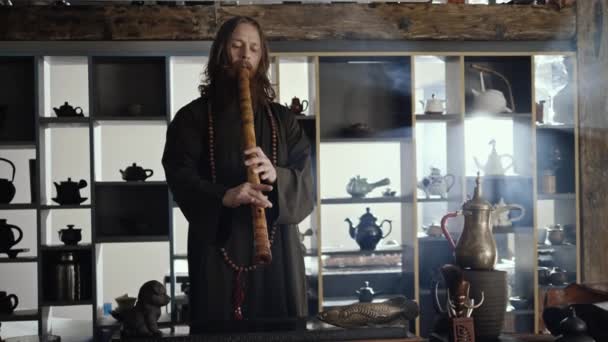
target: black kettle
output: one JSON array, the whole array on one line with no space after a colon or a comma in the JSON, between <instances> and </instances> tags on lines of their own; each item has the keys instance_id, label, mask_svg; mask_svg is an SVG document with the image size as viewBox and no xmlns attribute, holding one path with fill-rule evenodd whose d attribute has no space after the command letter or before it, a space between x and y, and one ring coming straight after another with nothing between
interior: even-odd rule
<instances>
[{"instance_id":1,"label":"black kettle","mask_svg":"<svg viewBox=\"0 0 608 342\"><path fill-rule=\"evenodd\" d=\"M16 169L14 163L9 160L4 158L0 158L0 160L6 162L11 166L12 170L12 175L10 180L8 179L0 178L0 204L7 204L11 202L15 195L16 191L15 187L13 183Z\"/></svg>"},{"instance_id":2,"label":"black kettle","mask_svg":"<svg viewBox=\"0 0 608 342\"><path fill-rule=\"evenodd\" d=\"M360 218L360 222L355 228L350 219L346 217L345 222L349 223L349 234L358 244L362 250L372 251L375 250L377 243L382 239L387 237L392 232L392 221L384 219L379 226L376 224L377 218L372 215L368 206L365 213ZM384 235L381 228L385 222L389 224L389 231Z\"/></svg>"}]
</instances>

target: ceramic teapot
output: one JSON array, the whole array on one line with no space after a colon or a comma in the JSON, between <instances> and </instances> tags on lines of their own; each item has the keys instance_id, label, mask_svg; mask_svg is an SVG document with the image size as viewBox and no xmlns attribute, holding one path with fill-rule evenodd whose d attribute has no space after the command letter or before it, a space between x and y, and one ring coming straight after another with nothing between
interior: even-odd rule
<instances>
[{"instance_id":1,"label":"ceramic teapot","mask_svg":"<svg viewBox=\"0 0 608 342\"><path fill-rule=\"evenodd\" d=\"M560 224L556 224L547 227L547 235L549 242L550 240L551 245L560 245L564 243L565 237L566 236L565 231Z\"/></svg>"},{"instance_id":2,"label":"ceramic teapot","mask_svg":"<svg viewBox=\"0 0 608 342\"><path fill-rule=\"evenodd\" d=\"M11 249L15 245L20 242L23 237L23 233L22 229L14 225L8 224L6 219L0 219L0 253L5 253ZM18 236L16 239L13 230L17 230Z\"/></svg>"},{"instance_id":3,"label":"ceramic teapot","mask_svg":"<svg viewBox=\"0 0 608 342\"><path fill-rule=\"evenodd\" d=\"M364 303L369 303L373 301L374 296L378 295L382 292L379 292L381 291L375 292L372 287L369 286L369 281L364 281L364 286L362 286L359 290L355 291L358 296L359 302Z\"/></svg>"},{"instance_id":4,"label":"ceramic teapot","mask_svg":"<svg viewBox=\"0 0 608 342\"><path fill-rule=\"evenodd\" d=\"M427 199L432 195L436 196L440 196L442 198L447 198L447 194L453 186L455 181L455 177L451 174L441 175L441 170L437 168L432 167L430 174L417 183L417 187L423 191L424 191Z\"/></svg>"},{"instance_id":5,"label":"ceramic teapot","mask_svg":"<svg viewBox=\"0 0 608 342\"><path fill-rule=\"evenodd\" d=\"M492 149L485 164L483 164L474 156L474 160L476 164L479 169L484 171L484 175L504 175L513 165L513 156L509 154L505 154L499 155L496 150L496 142L493 138L489 143L489 145L492 145ZM510 163L506 166L503 166L502 159L510 159Z\"/></svg>"},{"instance_id":6,"label":"ceramic teapot","mask_svg":"<svg viewBox=\"0 0 608 342\"><path fill-rule=\"evenodd\" d=\"M11 179L0 178L0 204L7 204L11 202L16 192L16 189L13 183L15 175L16 169L14 164L9 160L4 158L0 158L0 160L6 162L11 166L12 170Z\"/></svg>"},{"instance_id":7,"label":"ceramic teapot","mask_svg":"<svg viewBox=\"0 0 608 342\"><path fill-rule=\"evenodd\" d=\"M559 329L561 333L554 342L596 342L595 339L587 335L587 324L581 319L576 316L575 310L573 306L569 306L569 316L565 318L560 322Z\"/></svg>"},{"instance_id":8,"label":"ceramic teapot","mask_svg":"<svg viewBox=\"0 0 608 342\"><path fill-rule=\"evenodd\" d=\"M358 175L355 177L351 178L349 182L346 187L346 191L354 198L359 198L363 197L376 188L382 186L390 185L390 181L387 177L381 180L374 183L368 183L366 178L362 178Z\"/></svg>"},{"instance_id":9,"label":"ceramic teapot","mask_svg":"<svg viewBox=\"0 0 608 342\"><path fill-rule=\"evenodd\" d=\"M567 272L565 269L558 267L554 267L551 271L549 275L549 280L552 285L556 286L563 285L567 283Z\"/></svg>"},{"instance_id":10,"label":"ceramic teapot","mask_svg":"<svg viewBox=\"0 0 608 342\"><path fill-rule=\"evenodd\" d=\"M433 93L431 99L427 99L425 104L425 102L421 100L419 101L425 109L425 114L443 114L444 112L444 104L445 100L436 99L434 94Z\"/></svg>"},{"instance_id":11,"label":"ceramic teapot","mask_svg":"<svg viewBox=\"0 0 608 342\"><path fill-rule=\"evenodd\" d=\"M515 111L515 106L512 92L510 84L506 77L499 73L487 67L476 64L472 64L471 67L480 72L480 81L481 91L471 88L474 97L473 106L473 110L476 112L481 112L491 114L496 114L506 112L512 113L511 112ZM512 108L507 108L507 102L504 95L501 91L494 89L487 89L486 91L484 80L484 72L493 74L504 80L509 91Z\"/></svg>"},{"instance_id":12,"label":"ceramic teapot","mask_svg":"<svg viewBox=\"0 0 608 342\"><path fill-rule=\"evenodd\" d=\"M74 225L69 224L71 225L67 225L68 229L62 229L58 231L59 237L62 242L66 245L77 245L80 240L82 239L81 230L82 229L74 229Z\"/></svg>"},{"instance_id":13,"label":"ceramic teapot","mask_svg":"<svg viewBox=\"0 0 608 342\"><path fill-rule=\"evenodd\" d=\"M525 208L518 204L506 204L503 198L501 197L499 202L493 206L494 209L492 217L493 221L493 227L511 227L513 223L518 221L522 219L525 214ZM520 212L519 216L513 218L509 218L511 210L519 210Z\"/></svg>"},{"instance_id":14,"label":"ceramic teapot","mask_svg":"<svg viewBox=\"0 0 608 342\"><path fill-rule=\"evenodd\" d=\"M443 233L440 224L436 223L437 222L433 222L429 225L423 226L422 227L428 237L441 237Z\"/></svg>"},{"instance_id":15,"label":"ceramic teapot","mask_svg":"<svg viewBox=\"0 0 608 342\"><path fill-rule=\"evenodd\" d=\"M513 111L507 107L506 99L501 91L494 89L490 89L486 91L480 92L474 89L471 89L474 96L473 110L477 112L482 112L486 113L495 114L507 112L509 113Z\"/></svg>"},{"instance_id":16,"label":"ceramic teapot","mask_svg":"<svg viewBox=\"0 0 608 342\"><path fill-rule=\"evenodd\" d=\"M344 219L349 225L349 234L358 244L362 250L373 251L380 240L387 237L392 232L392 221L384 219L379 226L376 224L377 218L372 215L369 208L366 208L366 213L361 216L359 224L355 227L349 218ZM381 227L386 223L390 224L388 232L384 235Z\"/></svg>"},{"instance_id":17,"label":"ceramic teapot","mask_svg":"<svg viewBox=\"0 0 608 342\"><path fill-rule=\"evenodd\" d=\"M18 297L14 294L8 294L8 296L6 291L0 291L0 314L12 314L14 310L18 305L19 304Z\"/></svg>"},{"instance_id":18,"label":"ceramic teapot","mask_svg":"<svg viewBox=\"0 0 608 342\"><path fill-rule=\"evenodd\" d=\"M130 181L144 181L148 178L152 176L154 172L152 169L145 169L133 162L132 165L128 167L124 170L119 170L122 176L123 180Z\"/></svg>"},{"instance_id":19,"label":"ceramic teapot","mask_svg":"<svg viewBox=\"0 0 608 342\"><path fill-rule=\"evenodd\" d=\"M496 244L491 228L491 215L495 214L492 205L481 197L482 192L480 178L478 173L473 198L463 204L462 210L446 214L441 220L441 228L449 244L454 251L456 264L462 268L470 268L476 270L493 270L497 260L497 251ZM464 226L460 237L457 243L455 243L446 227L447 219L451 218L464 215Z\"/></svg>"},{"instance_id":20,"label":"ceramic teapot","mask_svg":"<svg viewBox=\"0 0 608 342\"><path fill-rule=\"evenodd\" d=\"M64 104L58 108L54 107L53 109L57 117L76 117L74 116L80 117L84 116L83 111L81 107L75 107L75 108L69 105L68 102L64 102Z\"/></svg>"},{"instance_id":21,"label":"ceramic teapot","mask_svg":"<svg viewBox=\"0 0 608 342\"><path fill-rule=\"evenodd\" d=\"M302 100L300 103L300 99L296 97L293 97L292 100L291 105L286 104L285 102L285 106L289 108L291 112L292 112L296 114L300 114L305 111L308 107L308 103L309 104L307 100Z\"/></svg>"},{"instance_id":22,"label":"ceramic teapot","mask_svg":"<svg viewBox=\"0 0 608 342\"><path fill-rule=\"evenodd\" d=\"M56 189L57 193L57 197L52 200L60 204L79 204L83 202L87 199L80 196L80 190L88 185L86 180L82 179L78 182L75 182L68 178L67 181L63 181L60 183L54 182Z\"/></svg>"}]
</instances>

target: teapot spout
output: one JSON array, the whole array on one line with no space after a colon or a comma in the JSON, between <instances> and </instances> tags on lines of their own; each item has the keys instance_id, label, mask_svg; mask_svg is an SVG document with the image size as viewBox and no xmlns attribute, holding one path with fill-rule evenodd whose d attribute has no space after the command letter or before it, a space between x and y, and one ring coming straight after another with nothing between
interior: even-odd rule
<instances>
[{"instance_id":1,"label":"teapot spout","mask_svg":"<svg viewBox=\"0 0 608 342\"><path fill-rule=\"evenodd\" d=\"M352 221L348 218L346 218L345 221L346 222L349 224L349 233L351 237L352 238L354 239L356 234L355 233L355 227L353 227Z\"/></svg>"},{"instance_id":2,"label":"teapot spout","mask_svg":"<svg viewBox=\"0 0 608 342\"><path fill-rule=\"evenodd\" d=\"M54 107L53 108L53 109L56 115L59 115L60 111L58 108Z\"/></svg>"},{"instance_id":3,"label":"teapot spout","mask_svg":"<svg viewBox=\"0 0 608 342\"><path fill-rule=\"evenodd\" d=\"M60 184L56 182L54 182L54 184L57 190L59 190L60 186Z\"/></svg>"}]
</instances>

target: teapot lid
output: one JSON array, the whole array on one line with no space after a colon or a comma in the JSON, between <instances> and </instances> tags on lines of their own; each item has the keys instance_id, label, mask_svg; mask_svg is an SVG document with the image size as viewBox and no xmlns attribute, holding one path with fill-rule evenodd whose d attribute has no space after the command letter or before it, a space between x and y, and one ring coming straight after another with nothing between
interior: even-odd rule
<instances>
[{"instance_id":1,"label":"teapot lid","mask_svg":"<svg viewBox=\"0 0 608 342\"><path fill-rule=\"evenodd\" d=\"M492 210L492 205L480 196L482 192L481 188L480 175L478 171L475 183L476 181L476 186L475 186L473 198L465 202L462 207L465 210L471 209L476 210Z\"/></svg>"},{"instance_id":2,"label":"teapot lid","mask_svg":"<svg viewBox=\"0 0 608 342\"><path fill-rule=\"evenodd\" d=\"M60 109L63 109L74 108L70 105L69 105L67 101L61 106L60 105Z\"/></svg>"},{"instance_id":3,"label":"teapot lid","mask_svg":"<svg viewBox=\"0 0 608 342\"><path fill-rule=\"evenodd\" d=\"M553 225L548 225L547 228L549 230L558 231L562 231L563 229L562 225L560 224L555 224Z\"/></svg>"},{"instance_id":4,"label":"teapot lid","mask_svg":"<svg viewBox=\"0 0 608 342\"><path fill-rule=\"evenodd\" d=\"M369 281L364 281L364 286L362 286L359 290L359 292L363 292L367 293L374 294L374 292L373 288L369 286Z\"/></svg>"},{"instance_id":5,"label":"teapot lid","mask_svg":"<svg viewBox=\"0 0 608 342\"><path fill-rule=\"evenodd\" d=\"M370 209L368 206L366 209L366 213L361 216L360 218L360 222L368 221L370 222L374 222L378 219L370 213Z\"/></svg>"},{"instance_id":6,"label":"teapot lid","mask_svg":"<svg viewBox=\"0 0 608 342\"><path fill-rule=\"evenodd\" d=\"M141 169L142 167L137 165L134 161L131 166L128 167L128 169Z\"/></svg>"}]
</instances>

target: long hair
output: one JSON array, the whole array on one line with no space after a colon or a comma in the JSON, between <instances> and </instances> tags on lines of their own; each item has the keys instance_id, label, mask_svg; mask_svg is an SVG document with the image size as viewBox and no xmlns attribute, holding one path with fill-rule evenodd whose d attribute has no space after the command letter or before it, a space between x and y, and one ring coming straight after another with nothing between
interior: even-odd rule
<instances>
[{"instance_id":1,"label":"long hair","mask_svg":"<svg viewBox=\"0 0 608 342\"><path fill-rule=\"evenodd\" d=\"M259 64L255 74L252 79L252 83L257 85L260 93L257 100L266 103L272 102L276 96L274 90L268 77L268 72L270 64L269 50L266 38L258 22L251 17L243 16L236 16L224 22L218 31L212 45L207 65L204 74L203 81L198 88L201 95L205 97L222 99L226 93L226 89L220 89L222 78L225 78L226 72L230 65L229 48L228 48L232 34L238 25L244 23L253 25L257 30L260 37L261 45L261 56Z\"/></svg>"}]
</instances>

